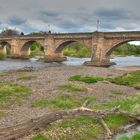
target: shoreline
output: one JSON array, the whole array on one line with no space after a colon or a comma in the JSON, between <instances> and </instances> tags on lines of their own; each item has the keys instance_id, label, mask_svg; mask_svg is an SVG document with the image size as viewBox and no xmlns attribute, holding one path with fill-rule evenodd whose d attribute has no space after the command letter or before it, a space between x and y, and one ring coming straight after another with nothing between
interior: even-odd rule
<instances>
[{"instance_id":1,"label":"shoreline","mask_svg":"<svg viewBox=\"0 0 140 140\"><path fill-rule=\"evenodd\" d=\"M140 66L128 66L124 67L117 67L112 69L119 70L128 72L139 71L140 71Z\"/></svg>"}]
</instances>

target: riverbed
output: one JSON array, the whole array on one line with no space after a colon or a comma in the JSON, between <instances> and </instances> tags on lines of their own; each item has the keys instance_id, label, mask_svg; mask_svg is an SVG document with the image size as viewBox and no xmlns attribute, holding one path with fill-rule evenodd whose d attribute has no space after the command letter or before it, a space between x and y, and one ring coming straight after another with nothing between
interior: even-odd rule
<instances>
[{"instance_id":1,"label":"riverbed","mask_svg":"<svg viewBox=\"0 0 140 140\"><path fill-rule=\"evenodd\" d=\"M38 62L33 59L31 60L25 60L7 59L3 61L0 61L0 67L1 71L13 69L20 69L28 66L32 66L37 68L40 70L31 72L29 71L14 71L6 73L4 76L0 76L0 82L15 82L19 84L22 84L32 89L32 94L21 104L14 104L7 110L8 114L0 119L0 128L14 126L22 122L28 121L34 118L42 116L51 111L47 106L42 108L32 108L32 102L41 99L50 99L54 97L58 97L62 95L68 95L69 93L59 87L69 82L68 80L70 76L77 75L88 75L99 76L105 78L109 78L116 77L125 73L126 72L112 68L108 68L92 67L80 66L86 61L91 59L87 58L68 58L68 61L59 64L57 63L51 63ZM118 85L111 83L101 81L95 84L77 83L84 87L87 87L87 91L82 93L78 94L71 93L74 97L77 95L87 96L91 96L95 98L98 103L102 103L117 99L130 97L138 94L139 90L128 86ZM113 93L112 89L123 92L124 93L118 95ZM130 66L136 66L131 63L128 62ZM34 77L27 80L26 77ZM114 67L119 67L119 63ZM132 60L133 58L131 55L130 59ZM138 58L137 62L140 62ZM21 139L24 140L26 139ZM121 62L122 65L122 61ZM139 63L138 64L139 67Z\"/></svg>"}]
</instances>

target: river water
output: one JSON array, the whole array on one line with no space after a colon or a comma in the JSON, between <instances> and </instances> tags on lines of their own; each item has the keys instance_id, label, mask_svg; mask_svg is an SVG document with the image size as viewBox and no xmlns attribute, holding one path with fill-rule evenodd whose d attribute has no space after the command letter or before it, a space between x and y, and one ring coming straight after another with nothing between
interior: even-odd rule
<instances>
[{"instance_id":1,"label":"river water","mask_svg":"<svg viewBox=\"0 0 140 140\"><path fill-rule=\"evenodd\" d=\"M0 61L0 71L10 70L17 69L21 69L25 67L32 67L32 66L36 68L40 68L45 67L50 65L48 63L38 62L33 59L31 60L26 60L10 59L5 59L7 60ZM113 59L110 60L116 63L117 64L111 67L118 67L135 66L140 66L140 57L132 56L129 56L125 57L116 57ZM62 62L62 64L69 65L81 65L86 61L90 61L90 58L76 58L68 57L68 61Z\"/></svg>"}]
</instances>

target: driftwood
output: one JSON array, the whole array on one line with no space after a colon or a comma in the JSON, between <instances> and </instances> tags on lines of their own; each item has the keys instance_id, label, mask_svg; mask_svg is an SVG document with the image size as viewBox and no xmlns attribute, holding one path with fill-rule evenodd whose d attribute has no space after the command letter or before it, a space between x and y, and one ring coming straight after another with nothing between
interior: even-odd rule
<instances>
[{"instance_id":1,"label":"driftwood","mask_svg":"<svg viewBox=\"0 0 140 140\"><path fill-rule=\"evenodd\" d=\"M26 122L13 126L14 127L2 128L0 130L0 140L15 140L21 137L28 135L32 132L36 130L38 130L42 128L46 127L47 124L54 122L58 120L65 119L63 118L73 117L79 115L87 115L92 116L99 120L99 121L102 125L103 126L107 133L107 134L109 138L112 134L111 130L110 130L104 120L104 117L108 116L106 115L117 114L127 116L133 119L137 122L140 122L140 118L136 115L128 112L122 111L120 111L118 107L111 110L94 110L84 107L85 105L82 107L70 110L59 111L50 113L47 113L46 115L39 117L35 119L32 119Z\"/></svg>"}]
</instances>

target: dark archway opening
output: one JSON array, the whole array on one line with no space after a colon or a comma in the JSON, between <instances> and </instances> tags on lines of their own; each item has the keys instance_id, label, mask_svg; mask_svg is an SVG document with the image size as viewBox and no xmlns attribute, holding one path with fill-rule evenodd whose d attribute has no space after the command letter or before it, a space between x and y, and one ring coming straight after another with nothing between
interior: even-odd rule
<instances>
[{"instance_id":1,"label":"dark archway opening","mask_svg":"<svg viewBox=\"0 0 140 140\"><path fill-rule=\"evenodd\" d=\"M12 51L11 46L9 43L4 41L5 42L1 42L0 45L0 51L4 53L5 55L10 57L12 55Z\"/></svg>"},{"instance_id":2,"label":"dark archway opening","mask_svg":"<svg viewBox=\"0 0 140 140\"><path fill-rule=\"evenodd\" d=\"M45 47L41 46L41 44L36 41L29 41L25 43L21 49L21 54L24 55L28 55L30 57L40 56L44 57L44 48Z\"/></svg>"},{"instance_id":3,"label":"dark archway opening","mask_svg":"<svg viewBox=\"0 0 140 140\"><path fill-rule=\"evenodd\" d=\"M64 59L68 61L63 62L64 64L69 65L81 65L87 61L89 61L91 58L91 51L82 41L82 43L78 41L67 41L63 43L56 49L55 53L56 51L56 55L57 54L62 57L64 56L66 56L64 57L68 59Z\"/></svg>"}]
</instances>

